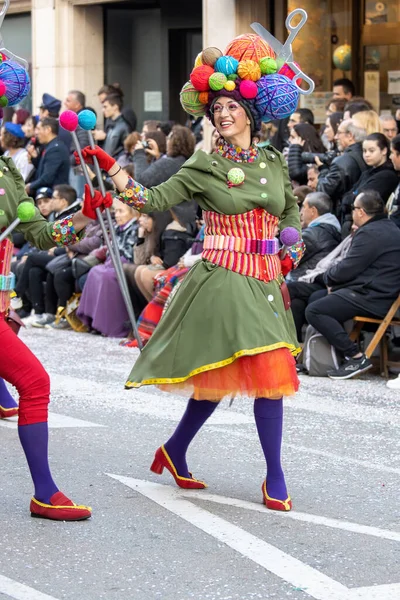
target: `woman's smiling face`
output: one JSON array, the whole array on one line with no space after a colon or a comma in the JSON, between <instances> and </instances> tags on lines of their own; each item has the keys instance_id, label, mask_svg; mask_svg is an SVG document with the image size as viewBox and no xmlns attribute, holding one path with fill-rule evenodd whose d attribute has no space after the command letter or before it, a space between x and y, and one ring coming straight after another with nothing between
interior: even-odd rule
<instances>
[{"instance_id":1,"label":"woman's smiling face","mask_svg":"<svg viewBox=\"0 0 400 600\"><path fill-rule=\"evenodd\" d=\"M214 103L212 110L214 117L215 126L219 133L227 140L243 135L248 130L250 133L250 125L249 118L244 108L237 102L227 97L221 96Z\"/></svg>"}]
</instances>

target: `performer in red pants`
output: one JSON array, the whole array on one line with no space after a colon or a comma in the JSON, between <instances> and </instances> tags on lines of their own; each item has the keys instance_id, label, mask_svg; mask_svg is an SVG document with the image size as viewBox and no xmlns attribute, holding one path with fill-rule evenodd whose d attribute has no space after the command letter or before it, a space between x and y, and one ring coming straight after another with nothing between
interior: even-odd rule
<instances>
[{"instance_id":1,"label":"performer in red pants","mask_svg":"<svg viewBox=\"0 0 400 600\"><path fill-rule=\"evenodd\" d=\"M82 520L91 517L90 507L76 505L59 490L52 477L48 462L48 409L50 389L49 377L40 362L12 330L8 322L10 292L13 287L13 276L10 272L10 266L13 246L10 239L5 239L0 245L0 377L16 387L19 394L18 429L19 436L28 464L33 481L35 490L30 505L31 516L58 520ZM93 199L86 195L83 211L59 221L48 223L40 214L36 207L34 218L27 222L19 224L16 230L22 232L26 239L41 249L48 249L55 245L71 245L79 240L77 233L84 228L90 218L95 219L95 208L104 202L99 192ZM10 158L0 157L0 166L2 195L0 195L0 233L6 229L16 218L18 204L33 201L26 196L23 179ZM7 410L11 399L4 384L0 379L0 417L4 418L16 413L16 403Z\"/></svg>"}]
</instances>

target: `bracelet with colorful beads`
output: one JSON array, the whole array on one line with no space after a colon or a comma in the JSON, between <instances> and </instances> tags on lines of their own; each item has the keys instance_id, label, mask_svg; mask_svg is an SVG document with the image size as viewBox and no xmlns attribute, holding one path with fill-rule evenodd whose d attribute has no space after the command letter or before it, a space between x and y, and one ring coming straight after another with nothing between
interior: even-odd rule
<instances>
[{"instance_id":1,"label":"bracelet with colorful beads","mask_svg":"<svg viewBox=\"0 0 400 600\"><path fill-rule=\"evenodd\" d=\"M126 187L119 195L119 199L124 203L139 211L144 207L148 200L148 189L133 179L129 177Z\"/></svg>"}]
</instances>

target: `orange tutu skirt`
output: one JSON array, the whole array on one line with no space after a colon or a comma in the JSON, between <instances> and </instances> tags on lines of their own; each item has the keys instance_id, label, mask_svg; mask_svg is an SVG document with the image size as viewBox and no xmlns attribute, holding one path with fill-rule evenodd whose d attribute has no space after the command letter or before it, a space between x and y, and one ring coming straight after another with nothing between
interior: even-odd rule
<instances>
[{"instance_id":1,"label":"orange tutu skirt","mask_svg":"<svg viewBox=\"0 0 400 600\"><path fill-rule=\"evenodd\" d=\"M255 355L239 357L229 365L212 369L192 376L183 382L163 384L157 386L160 390L192 397L197 400L219 401L226 397L234 398L241 396L256 398L263 397L274 399L279 399L283 396L293 395L298 389L299 385L295 360L289 350L285 348L281 348Z\"/></svg>"}]
</instances>

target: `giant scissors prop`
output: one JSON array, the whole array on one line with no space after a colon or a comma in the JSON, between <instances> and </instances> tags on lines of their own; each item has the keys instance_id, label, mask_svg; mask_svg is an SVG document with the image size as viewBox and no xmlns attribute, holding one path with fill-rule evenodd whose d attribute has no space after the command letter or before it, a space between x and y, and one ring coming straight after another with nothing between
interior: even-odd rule
<instances>
[{"instance_id":1,"label":"giant scissors prop","mask_svg":"<svg viewBox=\"0 0 400 600\"><path fill-rule=\"evenodd\" d=\"M4 47L4 42L2 36L0 32L0 53L4 54L8 59L11 59L20 64L28 71L29 66L27 61L23 58L17 56L10 51ZM0 29L2 25L10 4L10 0L4 0L4 3L0 11Z\"/></svg>"},{"instance_id":2,"label":"giant scissors prop","mask_svg":"<svg viewBox=\"0 0 400 600\"><path fill-rule=\"evenodd\" d=\"M307 12L303 9L298 8L291 12L288 16L285 22L285 26L289 32L288 38L284 44L280 42L259 23L255 22L251 24L251 28L270 45L276 54L276 59L279 65L286 63L292 70L295 74L293 81L301 94L308 95L314 91L315 85L313 80L309 77L294 63L293 58L292 44L299 32L305 24L308 18ZM309 89L302 89L297 82L300 79L307 83ZM297 25L292 24L293 20L297 15L301 15L301 19Z\"/></svg>"}]
</instances>

